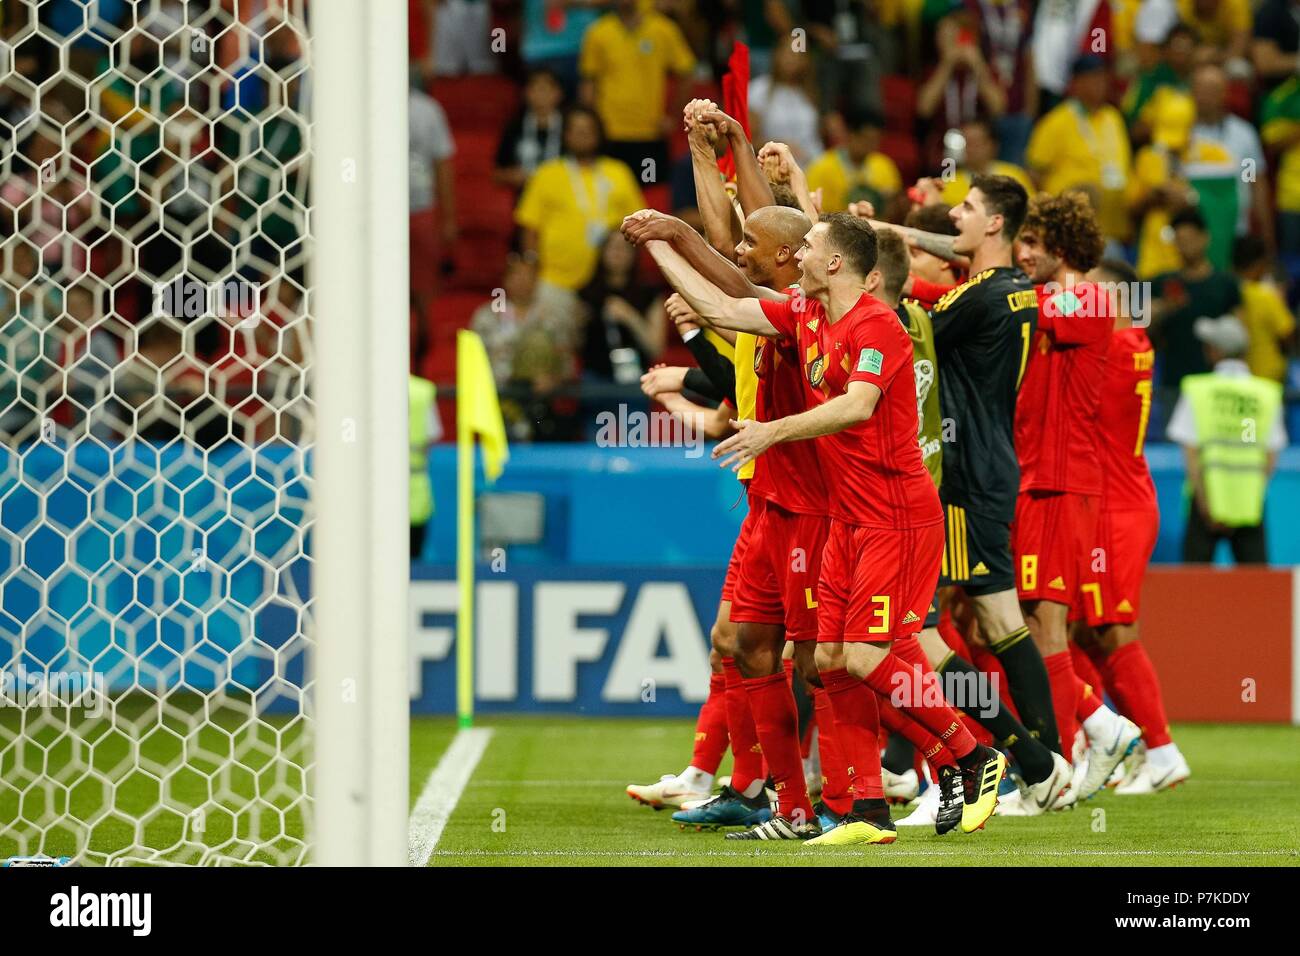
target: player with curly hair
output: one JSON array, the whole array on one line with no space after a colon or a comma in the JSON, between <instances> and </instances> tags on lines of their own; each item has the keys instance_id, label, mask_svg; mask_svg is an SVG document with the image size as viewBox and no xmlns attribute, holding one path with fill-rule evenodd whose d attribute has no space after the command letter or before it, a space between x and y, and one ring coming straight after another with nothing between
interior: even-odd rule
<instances>
[{"instance_id":1,"label":"player with curly hair","mask_svg":"<svg viewBox=\"0 0 1300 956\"><path fill-rule=\"evenodd\" d=\"M1102 479L1098 443L1098 418L1105 363L1114 322L1112 302L1105 290L1085 278L1101 259L1104 241L1096 216L1085 194L1069 193L1033 198L1018 237L1017 260L1039 289L1039 314L1017 403L1015 441L1021 476L1012 536L1017 588L1030 632L1047 666L1058 730L1067 757L1080 715L1089 741L1087 774L1075 773L1075 797L1085 798L1098 791L1140 736L1137 726L1102 705L1099 692L1076 677L1069 647L1068 613L1077 589L1081 554L1094 541Z\"/></svg>"}]
</instances>

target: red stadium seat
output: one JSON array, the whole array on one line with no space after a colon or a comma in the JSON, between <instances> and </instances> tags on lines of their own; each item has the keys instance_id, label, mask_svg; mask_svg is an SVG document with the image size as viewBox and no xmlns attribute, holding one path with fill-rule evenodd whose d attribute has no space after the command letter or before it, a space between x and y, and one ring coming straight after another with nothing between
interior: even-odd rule
<instances>
[{"instance_id":1,"label":"red stadium seat","mask_svg":"<svg viewBox=\"0 0 1300 956\"><path fill-rule=\"evenodd\" d=\"M887 131L882 134L881 150L893 160L898 167L904 184L912 184L919 175L921 166L920 151L914 136L894 131Z\"/></svg>"},{"instance_id":2,"label":"red stadium seat","mask_svg":"<svg viewBox=\"0 0 1300 956\"><path fill-rule=\"evenodd\" d=\"M497 132L518 108L520 92L513 80L499 75L438 78L431 84L430 93L443 107L454 135L458 136L465 131L474 130Z\"/></svg>"},{"instance_id":3,"label":"red stadium seat","mask_svg":"<svg viewBox=\"0 0 1300 956\"><path fill-rule=\"evenodd\" d=\"M453 161L459 171L479 178L490 179L494 166L500 130L469 129L462 131L453 130L456 152Z\"/></svg>"},{"instance_id":4,"label":"red stadium seat","mask_svg":"<svg viewBox=\"0 0 1300 956\"><path fill-rule=\"evenodd\" d=\"M881 83L881 92L886 128L890 131L910 136L914 135L916 84L906 76L896 75L885 75Z\"/></svg>"},{"instance_id":5,"label":"red stadium seat","mask_svg":"<svg viewBox=\"0 0 1300 956\"><path fill-rule=\"evenodd\" d=\"M511 190L494 184L486 183L461 190L462 185L469 187L470 183L458 176L457 181L458 200L457 205L457 221L462 231L478 233L492 237L509 239L513 231L513 216L515 197Z\"/></svg>"}]
</instances>

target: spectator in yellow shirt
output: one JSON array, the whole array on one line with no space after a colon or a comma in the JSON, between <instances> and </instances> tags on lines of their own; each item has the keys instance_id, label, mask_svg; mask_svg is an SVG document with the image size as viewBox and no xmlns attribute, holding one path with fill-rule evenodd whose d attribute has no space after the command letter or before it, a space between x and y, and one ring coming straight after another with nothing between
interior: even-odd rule
<instances>
[{"instance_id":1,"label":"spectator in yellow shirt","mask_svg":"<svg viewBox=\"0 0 1300 956\"><path fill-rule=\"evenodd\" d=\"M993 125L985 119L974 119L962 125L961 132L965 142L963 161L950 171L946 166L940 177L943 184L941 195L943 203L950 207L960 204L969 190L972 178L977 175L1005 175L1019 182L1031 197L1035 191L1028 175L1021 167L998 159L999 143Z\"/></svg>"},{"instance_id":2,"label":"spectator in yellow shirt","mask_svg":"<svg viewBox=\"0 0 1300 956\"><path fill-rule=\"evenodd\" d=\"M878 115L867 110L844 117L849 131L844 146L826 152L811 165L806 173L810 191L822 190L821 210L825 213L845 211L850 203L864 200L872 202L876 209L883 211L902 188L901 174L893 161L878 149L884 122Z\"/></svg>"},{"instance_id":3,"label":"spectator in yellow shirt","mask_svg":"<svg viewBox=\"0 0 1300 956\"><path fill-rule=\"evenodd\" d=\"M1238 238L1234 248L1234 269L1240 281L1242 303L1239 316L1249 335L1249 344L1244 358L1252 374L1280 382L1285 381L1287 362L1282 346L1291 339L1295 330L1295 321L1272 277L1273 263L1266 244L1256 234Z\"/></svg>"},{"instance_id":4,"label":"spectator in yellow shirt","mask_svg":"<svg viewBox=\"0 0 1300 956\"><path fill-rule=\"evenodd\" d=\"M1118 110L1107 102L1110 80L1107 64L1100 56L1088 54L1079 58L1074 67L1071 85L1072 96L1044 115L1034 128L1026 153L1026 161L1042 190L1054 194L1073 188L1083 190L1089 195L1107 240L1127 241L1130 231L1126 191L1131 162L1130 145L1124 121Z\"/></svg>"},{"instance_id":5,"label":"spectator in yellow shirt","mask_svg":"<svg viewBox=\"0 0 1300 956\"><path fill-rule=\"evenodd\" d=\"M1178 12L1180 21L1189 25L1197 34L1200 43L1210 48L1215 61L1221 63L1232 60L1245 60L1249 52L1253 23L1253 13L1249 0L1178 0Z\"/></svg>"},{"instance_id":6,"label":"spectator in yellow shirt","mask_svg":"<svg viewBox=\"0 0 1300 956\"><path fill-rule=\"evenodd\" d=\"M564 289L579 290L591 277L607 233L633 212L646 206L644 198L627 165L615 159L601 155L602 133L599 117L587 107L574 107L565 116L563 141L565 155L542 164L528 181L515 212L515 220L521 228L524 253L537 255L541 281Z\"/></svg>"},{"instance_id":7,"label":"spectator in yellow shirt","mask_svg":"<svg viewBox=\"0 0 1300 956\"><path fill-rule=\"evenodd\" d=\"M1143 279L1178 270L1183 263L1173 239L1172 216L1195 202L1196 196L1182 171L1195 111L1189 100L1177 115L1170 113L1153 131L1152 142L1137 152L1128 187L1128 196L1133 219L1138 225L1136 273Z\"/></svg>"},{"instance_id":8,"label":"spectator in yellow shirt","mask_svg":"<svg viewBox=\"0 0 1300 956\"><path fill-rule=\"evenodd\" d=\"M595 108L604 124L607 137L606 152L627 164L642 182L667 182L669 177L667 141L689 93L683 80L693 72L696 61L677 23L638 0L617 0L613 11L593 23L584 37L579 61L581 101ZM670 74L679 77L674 103L665 108Z\"/></svg>"}]
</instances>

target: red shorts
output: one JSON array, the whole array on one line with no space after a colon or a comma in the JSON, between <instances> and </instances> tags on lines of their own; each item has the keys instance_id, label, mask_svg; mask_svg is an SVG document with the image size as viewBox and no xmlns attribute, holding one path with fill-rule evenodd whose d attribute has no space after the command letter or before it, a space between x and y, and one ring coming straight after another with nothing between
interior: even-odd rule
<instances>
[{"instance_id":1,"label":"red shorts","mask_svg":"<svg viewBox=\"0 0 1300 956\"><path fill-rule=\"evenodd\" d=\"M817 589L828 522L825 516L793 513L756 496L750 500L750 517L754 521L732 593L731 622L784 625L786 639L792 641L814 640L817 636Z\"/></svg>"},{"instance_id":2,"label":"red shorts","mask_svg":"<svg viewBox=\"0 0 1300 956\"><path fill-rule=\"evenodd\" d=\"M1076 593L1071 619L1085 620L1091 626L1134 623L1138 617L1142 581L1157 540L1159 525L1159 512L1152 509L1132 511L1104 511L1100 515L1094 539L1082 556L1079 569L1080 586Z\"/></svg>"},{"instance_id":3,"label":"red shorts","mask_svg":"<svg viewBox=\"0 0 1300 956\"><path fill-rule=\"evenodd\" d=\"M943 522L919 528L901 530L866 528L832 520L822 561L822 572L818 588L819 642L885 642L920 632L937 587L945 539Z\"/></svg>"},{"instance_id":4,"label":"red shorts","mask_svg":"<svg viewBox=\"0 0 1300 956\"><path fill-rule=\"evenodd\" d=\"M721 601L732 602L741 567L748 547L751 533L756 521L756 515L752 503L742 523L730 557L721 593Z\"/></svg>"},{"instance_id":5,"label":"red shorts","mask_svg":"<svg viewBox=\"0 0 1300 956\"><path fill-rule=\"evenodd\" d=\"M1090 547L1096 533L1099 497L1067 492L1027 492L1019 495L1012 532L1012 547L1015 558L1017 591L1021 600L1046 600L1069 606L1077 589L1081 557Z\"/></svg>"}]
</instances>

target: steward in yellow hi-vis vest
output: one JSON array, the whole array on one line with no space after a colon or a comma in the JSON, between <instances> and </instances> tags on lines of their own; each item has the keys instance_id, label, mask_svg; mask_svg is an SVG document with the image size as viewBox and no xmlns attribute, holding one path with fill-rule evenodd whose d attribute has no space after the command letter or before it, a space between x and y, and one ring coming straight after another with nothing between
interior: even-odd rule
<instances>
[{"instance_id":1,"label":"steward in yellow hi-vis vest","mask_svg":"<svg viewBox=\"0 0 1300 956\"><path fill-rule=\"evenodd\" d=\"M1278 453L1288 441L1282 418L1282 387L1278 382L1252 375L1243 358L1249 339L1240 320L1230 314L1217 319L1202 318L1195 323L1195 335L1202 341L1213 371L1182 378L1181 393L1166 431L1167 438L1183 446L1187 461L1188 484L1191 495L1183 560L1191 562L1211 562L1219 539L1228 539L1238 563L1267 563L1267 553L1263 522L1266 487Z\"/></svg>"},{"instance_id":2,"label":"steward in yellow hi-vis vest","mask_svg":"<svg viewBox=\"0 0 1300 956\"><path fill-rule=\"evenodd\" d=\"M1182 380L1182 391L1190 403L1195 424L1201 477L1210 519L1229 528L1258 524L1262 518L1265 488L1268 480L1269 451L1259 434L1269 435L1282 407L1281 383L1252 376L1231 376L1212 372L1187 376Z\"/></svg>"},{"instance_id":3,"label":"steward in yellow hi-vis vest","mask_svg":"<svg viewBox=\"0 0 1300 956\"><path fill-rule=\"evenodd\" d=\"M433 513L434 507L432 487L428 469L427 446L434 437L430 432L430 421L436 397L436 386L428 380L413 375L408 378L409 402L409 467L410 471L409 492L410 525L414 528L426 525Z\"/></svg>"}]
</instances>

